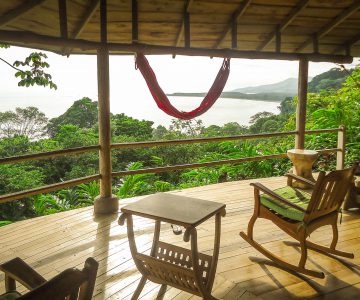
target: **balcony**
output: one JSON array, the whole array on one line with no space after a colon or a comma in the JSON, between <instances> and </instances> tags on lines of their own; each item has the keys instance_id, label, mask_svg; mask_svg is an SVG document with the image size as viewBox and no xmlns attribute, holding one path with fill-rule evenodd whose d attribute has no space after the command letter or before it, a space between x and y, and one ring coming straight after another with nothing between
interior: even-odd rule
<instances>
[{"instance_id":1,"label":"balcony","mask_svg":"<svg viewBox=\"0 0 360 300\"><path fill-rule=\"evenodd\" d=\"M298 299L334 299L338 297L355 298L360 292L360 270L359 265L360 249L359 214L348 212L343 214L342 223L339 227L339 249L355 252L355 260L337 259L310 250L308 262L309 267L322 270L326 275L326 279L315 279L289 273L276 267L248 244L238 235L239 231L245 229L253 209L253 191L249 184L255 179L217 184L171 192L182 195L225 203L227 207L227 214L222 223L221 248L213 292L214 296L224 299ZM66 268L76 266L81 268L86 258L92 256L100 263L93 299L129 299L135 290L140 277L131 257L125 226L117 225L118 214L93 216L93 206L79 209L23 221L0 228L1 242L0 262L19 255L46 278L50 278ZM256 237L275 253L287 259L298 258L299 248L290 241L289 237L267 221L259 220L255 228ZM153 222L135 217L134 223L139 250L149 251L152 242ZM199 240L199 250L209 254L213 245L213 219L200 225L198 232ZM331 241L331 228L324 227L310 236L310 240L325 244ZM169 287L163 299L200 299L179 290ZM182 246L189 247L188 243L184 243L180 237L173 234L169 225L159 238ZM156 299L160 286L152 283L147 283L141 295L142 299ZM282 186L287 180L283 177L261 178L261 182L272 188ZM120 200L120 207L139 199L138 197ZM4 278L2 273L0 279L1 293L4 288ZM287 246L284 241L289 241Z\"/></svg>"}]
</instances>

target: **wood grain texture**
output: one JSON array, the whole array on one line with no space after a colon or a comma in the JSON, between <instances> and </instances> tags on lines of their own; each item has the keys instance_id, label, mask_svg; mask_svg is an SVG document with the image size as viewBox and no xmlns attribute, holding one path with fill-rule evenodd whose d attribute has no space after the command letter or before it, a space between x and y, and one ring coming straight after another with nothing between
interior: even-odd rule
<instances>
[{"instance_id":1,"label":"wood grain texture","mask_svg":"<svg viewBox=\"0 0 360 300\"><path fill-rule=\"evenodd\" d=\"M234 48L258 52L270 51L276 54L280 47L275 47L276 32L281 33L281 53L311 53L313 49L309 48L315 34L318 41L318 49L321 54L336 54L345 55L344 49L353 56L360 56L357 38L360 21L359 2L354 0L333 1L311 0L251 0L222 1L214 0L194 1L174 0L154 1L137 1L137 14L132 14L132 1L107 0L107 15L108 41L112 43L126 43L130 48L119 51L112 49L111 53L132 53L139 50L131 47L133 41L155 46L183 46L185 41L184 32L184 10L191 15L191 48L218 49L225 52L226 48ZM64 20L59 26L59 8L57 1L43 0L15 0L11 1L0 1L0 27L7 31L20 31L26 35L36 34L48 37L58 37L61 30L65 38ZM100 9L97 0L68 0L67 23L69 37L78 40L82 39L91 42L100 42ZM50 45L43 41L36 43L21 35L20 41L11 39L1 40L12 44L44 49L60 53L96 53L96 49L86 49L74 47L73 43L64 39L62 45ZM169 48L167 54L180 54ZM230 31L237 32L235 40L235 34L229 34ZM203 52L204 57L212 54ZM328 43L328 38L332 38L332 43ZM237 22L235 31L233 24ZM286 39L292 35L293 39ZM237 39L237 48L234 44ZM346 48L351 48L349 52Z\"/></svg>"},{"instance_id":2,"label":"wood grain texture","mask_svg":"<svg viewBox=\"0 0 360 300\"><path fill-rule=\"evenodd\" d=\"M213 296L228 300L243 299L254 299L254 295L264 299L354 299L360 288L359 266L360 260L360 223L359 212L343 212L343 221L339 228L338 249L354 252L355 260L342 259L338 260L310 250L308 267L322 270L329 280L299 277L276 267L255 250L238 235L239 230L245 230L253 210L253 189L249 184L257 179L211 185L170 192L174 194L224 203L227 207L227 216L222 220L221 231L221 245L218 266L213 289ZM140 280L140 274L136 269L130 254L125 226L119 226L117 222L118 216L114 215L93 218L93 207L79 209L23 221L0 228L0 263L17 256L21 257L48 280L68 267L82 268L85 258L92 256L99 262L99 266L93 299L130 299ZM269 222L261 220L256 224L256 239L277 255L287 259L299 256L299 248L295 243L285 246L284 241L291 241L289 237ZM135 233L140 251L150 251L152 243L154 222L134 217ZM211 255L214 236L213 220L211 219L198 227L199 243L199 251ZM323 227L311 234L310 240L328 246L331 241L331 228ZM164 230L159 239L178 246L189 248L189 244L182 241L181 237L173 235L171 228L164 225ZM145 285L140 299L149 300L156 299L161 286L150 283ZM168 288L164 299L201 299L173 288ZM286 182L286 177L262 178L261 183L273 189L284 186ZM124 206L142 198L120 199L120 205ZM4 276L0 275L0 294L4 289Z\"/></svg>"}]
</instances>

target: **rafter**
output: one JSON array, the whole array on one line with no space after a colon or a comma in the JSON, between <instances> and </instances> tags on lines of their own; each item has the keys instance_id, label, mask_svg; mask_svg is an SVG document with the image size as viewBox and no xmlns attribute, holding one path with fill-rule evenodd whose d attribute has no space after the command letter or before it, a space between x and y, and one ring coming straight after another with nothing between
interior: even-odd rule
<instances>
[{"instance_id":1,"label":"rafter","mask_svg":"<svg viewBox=\"0 0 360 300\"><path fill-rule=\"evenodd\" d=\"M108 39L107 34L108 36L107 27L107 0L100 0L100 39L101 43L107 43Z\"/></svg>"},{"instance_id":2,"label":"rafter","mask_svg":"<svg viewBox=\"0 0 360 300\"><path fill-rule=\"evenodd\" d=\"M314 34L313 37L313 42L312 40L313 46L313 51L314 53L318 53L319 51L319 42L318 38L316 34Z\"/></svg>"},{"instance_id":3,"label":"rafter","mask_svg":"<svg viewBox=\"0 0 360 300\"><path fill-rule=\"evenodd\" d=\"M272 32L267 40L260 45L257 49L257 51L261 51L262 50L269 45L276 36L278 30L280 33L285 30L290 24L306 7L310 1L311 0L302 0L298 2L298 3L290 12L288 16L281 22L277 29Z\"/></svg>"},{"instance_id":4,"label":"rafter","mask_svg":"<svg viewBox=\"0 0 360 300\"><path fill-rule=\"evenodd\" d=\"M8 12L4 15L0 16L0 28L3 27L8 24L15 20L38 5L39 5L45 1L46 0L28 0L19 6Z\"/></svg>"},{"instance_id":5,"label":"rafter","mask_svg":"<svg viewBox=\"0 0 360 300\"><path fill-rule=\"evenodd\" d=\"M138 4L137 0L132 0L132 42L138 42Z\"/></svg>"},{"instance_id":6,"label":"rafter","mask_svg":"<svg viewBox=\"0 0 360 300\"><path fill-rule=\"evenodd\" d=\"M67 16L67 8L66 1L68 0L58 0L59 14L60 32L61 37L66 39L67 37L68 39L68 35Z\"/></svg>"},{"instance_id":7,"label":"rafter","mask_svg":"<svg viewBox=\"0 0 360 300\"><path fill-rule=\"evenodd\" d=\"M92 0L92 1L86 10L75 30L72 32L71 37L72 39L76 39L82 32L85 27L98 8L99 6L100 0Z\"/></svg>"},{"instance_id":8,"label":"rafter","mask_svg":"<svg viewBox=\"0 0 360 300\"><path fill-rule=\"evenodd\" d=\"M275 49L277 53L280 53L281 51L281 37L282 39L281 35L280 26L278 25L276 29L275 34L276 47Z\"/></svg>"},{"instance_id":9,"label":"rafter","mask_svg":"<svg viewBox=\"0 0 360 300\"><path fill-rule=\"evenodd\" d=\"M240 5L237 10L233 13L221 36L215 44L213 48L217 48L221 45L225 38L232 28L232 25L235 19L237 22L239 18L244 14L246 10L249 6L250 5L252 0L244 0Z\"/></svg>"},{"instance_id":10,"label":"rafter","mask_svg":"<svg viewBox=\"0 0 360 300\"><path fill-rule=\"evenodd\" d=\"M317 32L316 35L318 40L324 36L332 30L338 25L353 14L354 13L360 8L360 1L356 0L351 6L346 9L339 15L328 23ZM309 45L313 40L313 36L311 36L302 44L295 50L295 52L299 52L301 51Z\"/></svg>"},{"instance_id":11,"label":"rafter","mask_svg":"<svg viewBox=\"0 0 360 300\"><path fill-rule=\"evenodd\" d=\"M82 32L87 24L98 8L99 6L100 0L93 0L88 7L85 12L79 23L76 28L71 35L71 38L74 39L78 38L78 37ZM67 53L68 56L71 51L71 48L68 48L66 47L62 49L61 53Z\"/></svg>"},{"instance_id":12,"label":"rafter","mask_svg":"<svg viewBox=\"0 0 360 300\"><path fill-rule=\"evenodd\" d=\"M190 34L190 15L188 11L185 11L184 14L184 31L185 43L185 47L190 48L190 39L191 41Z\"/></svg>"},{"instance_id":13,"label":"rafter","mask_svg":"<svg viewBox=\"0 0 360 300\"><path fill-rule=\"evenodd\" d=\"M191 4L195 1L193 0L187 0L184 6L183 16L184 16L181 24L180 29L177 36L175 44L176 47L179 46L181 39L183 38L185 26L185 22L184 18L187 12L188 14Z\"/></svg>"},{"instance_id":14,"label":"rafter","mask_svg":"<svg viewBox=\"0 0 360 300\"><path fill-rule=\"evenodd\" d=\"M232 21L231 38L232 48L235 49L238 47L237 44L237 21L234 17Z\"/></svg>"}]
</instances>

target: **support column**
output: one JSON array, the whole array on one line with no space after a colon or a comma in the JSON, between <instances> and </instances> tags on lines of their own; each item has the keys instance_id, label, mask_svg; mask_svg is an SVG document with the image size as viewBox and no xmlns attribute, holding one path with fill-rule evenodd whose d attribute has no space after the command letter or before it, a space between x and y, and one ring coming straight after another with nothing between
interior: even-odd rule
<instances>
[{"instance_id":1,"label":"support column","mask_svg":"<svg viewBox=\"0 0 360 300\"><path fill-rule=\"evenodd\" d=\"M107 44L107 0L100 0L100 37L102 44L102 48L98 49L97 56L98 84L98 112L99 134L99 143L100 147L99 156L99 169L101 177L100 182L100 195L94 200L94 214L102 213L105 214L118 212L119 203L117 197L112 194L112 175L111 152L111 141L110 118L110 95L109 72L109 50Z\"/></svg>"},{"instance_id":2,"label":"support column","mask_svg":"<svg viewBox=\"0 0 360 300\"><path fill-rule=\"evenodd\" d=\"M308 60L304 59L300 59L299 62L298 90L298 101L296 113L296 129L297 133L295 137L295 149L304 149L305 139L306 112L307 96L308 74Z\"/></svg>"},{"instance_id":3,"label":"support column","mask_svg":"<svg viewBox=\"0 0 360 300\"><path fill-rule=\"evenodd\" d=\"M110 114L109 69L109 53L108 48L105 46L98 50L97 57L98 81L98 111L99 133L99 143L100 147L99 156L99 169L101 177L100 182L100 195L94 200L94 213L113 213L118 211L118 200L116 196L112 194L112 182L111 145Z\"/></svg>"},{"instance_id":4,"label":"support column","mask_svg":"<svg viewBox=\"0 0 360 300\"><path fill-rule=\"evenodd\" d=\"M346 132L345 127L344 125L340 125L338 133L337 149L341 149L337 151L336 168L337 170L341 170L344 169L345 161L345 154L346 136Z\"/></svg>"}]
</instances>

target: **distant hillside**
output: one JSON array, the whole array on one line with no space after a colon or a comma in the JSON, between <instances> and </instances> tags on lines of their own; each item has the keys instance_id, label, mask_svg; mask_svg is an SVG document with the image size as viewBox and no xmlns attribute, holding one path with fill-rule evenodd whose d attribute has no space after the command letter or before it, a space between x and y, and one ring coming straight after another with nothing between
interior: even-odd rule
<instances>
[{"instance_id":1,"label":"distant hillside","mask_svg":"<svg viewBox=\"0 0 360 300\"><path fill-rule=\"evenodd\" d=\"M240 88L230 91L226 91L221 94L221 98L227 98L244 99L264 101L272 101L279 102L283 101L287 97L292 97L297 94L297 78L289 78L285 80L277 83L271 84ZM169 94L169 96L182 96L187 97L191 96L196 97L202 97L206 95L206 93L182 93L180 92L178 93Z\"/></svg>"},{"instance_id":2,"label":"distant hillside","mask_svg":"<svg viewBox=\"0 0 360 300\"><path fill-rule=\"evenodd\" d=\"M227 98L244 99L264 101L272 101L281 102L287 97L292 97L297 95L298 82L297 78L289 78L282 81L272 84L253 86L240 88L230 91L223 92L220 98ZM322 90L334 89L340 88L348 75L347 72L337 68L333 68L333 69L318 75L313 78L309 78L308 92L318 92ZM177 93L169 94L169 96L198 97L204 97L207 93L183 93L179 92Z\"/></svg>"},{"instance_id":3,"label":"distant hillside","mask_svg":"<svg viewBox=\"0 0 360 300\"><path fill-rule=\"evenodd\" d=\"M339 89L344 81L348 77L348 73L346 71L339 68L333 68L328 71L320 74L314 77L308 85L308 92L314 93L318 93L322 90ZM354 70L352 69L348 71L351 73Z\"/></svg>"},{"instance_id":4,"label":"distant hillside","mask_svg":"<svg viewBox=\"0 0 360 300\"><path fill-rule=\"evenodd\" d=\"M272 84L263 85L255 86L240 88L233 90L230 92L249 93L278 93L285 94L288 96L293 96L297 94L297 86L298 82L297 78L289 78L282 81Z\"/></svg>"}]
</instances>

